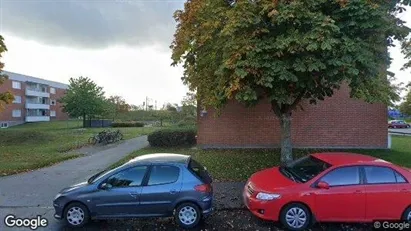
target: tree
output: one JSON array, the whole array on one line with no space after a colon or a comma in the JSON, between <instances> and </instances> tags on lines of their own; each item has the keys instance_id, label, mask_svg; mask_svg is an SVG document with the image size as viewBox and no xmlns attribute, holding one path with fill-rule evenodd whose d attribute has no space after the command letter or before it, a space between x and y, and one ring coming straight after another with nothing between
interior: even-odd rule
<instances>
[{"instance_id":1,"label":"tree","mask_svg":"<svg viewBox=\"0 0 411 231\"><path fill-rule=\"evenodd\" d=\"M4 108L6 103L7 104L11 104L14 99L14 97L10 91L5 91L7 92L0 92L0 113ZM0 35L0 58L2 58L2 54L7 51L7 48L4 42L4 38ZM4 67L4 62L3 64L0 60L0 85L3 84L6 79L8 79L8 76L4 74L2 74L2 71Z\"/></svg>"},{"instance_id":2,"label":"tree","mask_svg":"<svg viewBox=\"0 0 411 231\"><path fill-rule=\"evenodd\" d=\"M174 15L177 27L171 47L172 51L173 66L183 63L184 73L182 79L184 83L188 85L190 90L196 91L202 107L214 107L219 113L229 100L236 100L247 106L254 106L261 100L269 100L273 113L279 118L281 129L281 162L292 161L291 124L292 112L302 107L300 103L306 100L313 104L330 96L343 84L348 84L351 90L351 96L364 99L368 102L383 102L388 104L392 99L398 96L386 77L386 68L390 61L386 46L392 46L395 38L402 42L410 30L396 16L396 12L404 10L401 4L410 4L410 0L375 1L319 0L228 0L224 1L202 0L190 0L185 3L183 10L177 10Z\"/></svg>"},{"instance_id":3,"label":"tree","mask_svg":"<svg viewBox=\"0 0 411 231\"><path fill-rule=\"evenodd\" d=\"M110 96L108 100L111 104L113 104L115 108L114 111L114 118L117 118L117 115L120 113L124 113L130 111L131 107L129 104L127 104L125 100L120 96Z\"/></svg>"},{"instance_id":4,"label":"tree","mask_svg":"<svg viewBox=\"0 0 411 231\"><path fill-rule=\"evenodd\" d=\"M411 38L402 43L402 52L405 56L405 59L408 60L404 65L405 66L401 69L404 70L410 68L411 68Z\"/></svg>"},{"instance_id":5,"label":"tree","mask_svg":"<svg viewBox=\"0 0 411 231\"><path fill-rule=\"evenodd\" d=\"M86 127L86 118L90 119L96 116L99 116L107 112L107 104L102 87L97 86L97 84L87 77L81 77L75 78L70 78L69 83L68 89L66 93L60 100L63 104L63 108L70 116L75 117L83 117L83 127Z\"/></svg>"},{"instance_id":6,"label":"tree","mask_svg":"<svg viewBox=\"0 0 411 231\"><path fill-rule=\"evenodd\" d=\"M408 87L408 91L406 97L405 95L404 101L400 104L399 109L401 113L410 116L411 114L411 82L410 82L407 87Z\"/></svg>"}]
</instances>

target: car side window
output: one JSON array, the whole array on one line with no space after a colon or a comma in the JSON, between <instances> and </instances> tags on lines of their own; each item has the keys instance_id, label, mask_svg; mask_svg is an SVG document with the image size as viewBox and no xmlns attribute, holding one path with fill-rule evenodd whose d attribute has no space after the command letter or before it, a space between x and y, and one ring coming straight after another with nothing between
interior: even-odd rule
<instances>
[{"instance_id":1,"label":"car side window","mask_svg":"<svg viewBox=\"0 0 411 231\"><path fill-rule=\"evenodd\" d=\"M396 182L399 183L406 183L407 182L404 177L400 174L398 172L394 171L396 178Z\"/></svg>"},{"instance_id":2,"label":"car side window","mask_svg":"<svg viewBox=\"0 0 411 231\"><path fill-rule=\"evenodd\" d=\"M396 177L394 171L390 168L386 167L372 166L365 166L364 169L367 183L370 184L380 184L395 183L397 182Z\"/></svg>"},{"instance_id":3,"label":"car side window","mask_svg":"<svg viewBox=\"0 0 411 231\"><path fill-rule=\"evenodd\" d=\"M127 187L140 186L142 183L144 177L147 170L147 166L135 166L137 167L132 167L117 173L109 177L106 182L114 187Z\"/></svg>"},{"instance_id":4,"label":"car side window","mask_svg":"<svg viewBox=\"0 0 411 231\"><path fill-rule=\"evenodd\" d=\"M179 168L175 166L160 165L156 165L152 167L149 178L148 183L149 186L156 185L164 184L168 184L176 182L179 178L180 170Z\"/></svg>"},{"instance_id":5,"label":"car side window","mask_svg":"<svg viewBox=\"0 0 411 231\"><path fill-rule=\"evenodd\" d=\"M336 186L353 185L360 184L360 180L359 167L355 166L351 166L349 167L343 167L333 170L325 175L321 180L329 184L329 186Z\"/></svg>"}]
</instances>

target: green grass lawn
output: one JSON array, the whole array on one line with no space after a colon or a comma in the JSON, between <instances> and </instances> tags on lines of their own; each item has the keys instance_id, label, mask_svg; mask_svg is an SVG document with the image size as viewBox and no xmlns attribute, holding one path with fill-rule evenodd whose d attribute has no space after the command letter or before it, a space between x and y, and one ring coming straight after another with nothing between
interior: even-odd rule
<instances>
[{"instance_id":1,"label":"green grass lawn","mask_svg":"<svg viewBox=\"0 0 411 231\"><path fill-rule=\"evenodd\" d=\"M82 121L54 121L52 122L29 123L0 130L0 175L7 175L48 166L67 159L78 157L78 154L69 151L85 146L91 136L107 128L89 128L85 129L81 128ZM137 128L118 128L124 134L124 139L128 139L149 133L159 128L147 127ZM116 130L117 128L110 129Z\"/></svg>"},{"instance_id":2,"label":"green grass lawn","mask_svg":"<svg viewBox=\"0 0 411 231\"><path fill-rule=\"evenodd\" d=\"M115 164L111 167L117 166L139 155L154 153L177 153L190 155L207 167L213 177L217 181L244 181L248 179L250 175L259 170L274 166L279 165L280 161L279 150L273 149L256 149L218 150L204 150L185 148L149 148L140 150L133 153L126 158ZM355 152L375 156L400 165L411 167L411 137L399 136L394 136L392 141L393 146L393 150L344 150L344 152ZM294 150L294 157L300 157L310 153L322 151L334 151L332 150Z\"/></svg>"}]
</instances>

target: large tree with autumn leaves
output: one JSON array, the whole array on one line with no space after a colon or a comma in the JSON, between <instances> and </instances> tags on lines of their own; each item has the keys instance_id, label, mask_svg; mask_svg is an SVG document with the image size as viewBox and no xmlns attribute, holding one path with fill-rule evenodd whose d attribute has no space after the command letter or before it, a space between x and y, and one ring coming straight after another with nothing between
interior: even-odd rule
<instances>
[{"instance_id":1,"label":"large tree with autumn leaves","mask_svg":"<svg viewBox=\"0 0 411 231\"><path fill-rule=\"evenodd\" d=\"M352 97L362 98L369 102L382 102L387 103L394 98L398 97L394 87L390 85L385 68L390 62L387 46L392 46L394 39L403 40L410 31L396 15L405 8L401 6L410 4L410 0L231 0L187 0L183 10L177 10L174 16L177 23L177 29L171 46L173 65L183 64L184 70L183 80L191 89L196 91L201 106L217 108L219 112L229 100L234 99L249 107L255 105L262 99L270 101L273 113L279 118L281 129L281 162L292 161L291 124L292 112L300 108L301 102L306 100L313 103L331 96L344 82L350 86Z\"/></svg>"},{"instance_id":2,"label":"large tree with autumn leaves","mask_svg":"<svg viewBox=\"0 0 411 231\"><path fill-rule=\"evenodd\" d=\"M9 91L5 92L0 92L0 112L4 109L5 105L10 103L13 101L14 97ZM0 35L0 58L2 58L3 53L7 51L7 48L4 42L4 38ZM0 60L0 85L4 83L4 82L8 77L8 76L2 73L2 71L4 67L4 62L3 64Z\"/></svg>"}]
</instances>

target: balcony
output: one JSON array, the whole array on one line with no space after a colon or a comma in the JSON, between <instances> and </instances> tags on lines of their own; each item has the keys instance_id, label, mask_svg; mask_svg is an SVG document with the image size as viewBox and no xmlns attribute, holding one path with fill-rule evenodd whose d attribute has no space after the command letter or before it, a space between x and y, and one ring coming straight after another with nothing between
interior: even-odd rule
<instances>
[{"instance_id":1,"label":"balcony","mask_svg":"<svg viewBox=\"0 0 411 231\"><path fill-rule=\"evenodd\" d=\"M26 109L45 109L49 110L50 109L50 105L49 104L45 104L35 103L26 102Z\"/></svg>"},{"instance_id":2,"label":"balcony","mask_svg":"<svg viewBox=\"0 0 411 231\"><path fill-rule=\"evenodd\" d=\"M50 121L50 117L48 116L26 116L26 122L39 122Z\"/></svg>"},{"instance_id":3,"label":"balcony","mask_svg":"<svg viewBox=\"0 0 411 231\"><path fill-rule=\"evenodd\" d=\"M27 96L31 96L44 97L48 98L50 97L50 93L46 92L43 92L38 89L32 89L26 88L25 93Z\"/></svg>"}]
</instances>

